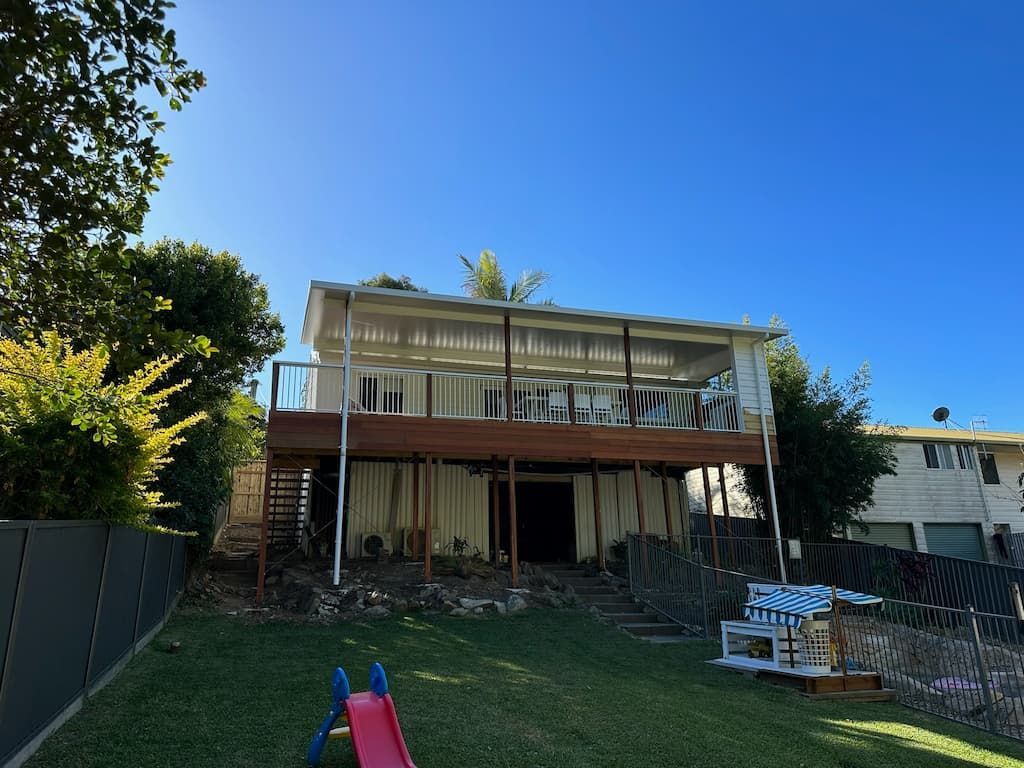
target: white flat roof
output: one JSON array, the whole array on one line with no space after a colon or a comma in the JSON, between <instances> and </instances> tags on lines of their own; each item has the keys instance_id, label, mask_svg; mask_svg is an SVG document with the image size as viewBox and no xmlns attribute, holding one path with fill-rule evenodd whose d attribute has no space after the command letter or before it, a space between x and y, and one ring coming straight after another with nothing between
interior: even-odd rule
<instances>
[{"instance_id":1,"label":"white flat roof","mask_svg":"<svg viewBox=\"0 0 1024 768\"><path fill-rule=\"evenodd\" d=\"M454 312L469 315L478 315L481 321L501 319L507 310L511 317L542 322L562 320L582 324L629 324L631 328L668 331L701 330L754 338L778 338L789 334L785 329L737 323L721 323L687 319L571 308L555 305L511 303L501 301L363 286L336 282L311 281L301 338L302 343L311 344L321 335L322 303L327 298L346 303L351 292L356 294L356 308L360 296L372 297L372 304L378 306L391 304L418 307L427 312L432 310Z\"/></svg>"}]
</instances>

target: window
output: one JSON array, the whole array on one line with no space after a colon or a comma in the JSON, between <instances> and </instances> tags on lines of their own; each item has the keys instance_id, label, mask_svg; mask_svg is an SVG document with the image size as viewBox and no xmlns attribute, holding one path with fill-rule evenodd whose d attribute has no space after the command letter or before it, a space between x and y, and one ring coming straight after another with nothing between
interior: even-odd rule
<instances>
[{"instance_id":1,"label":"window","mask_svg":"<svg viewBox=\"0 0 1024 768\"><path fill-rule=\"evenodd\" d=\"M972 447L968 445L958 445L956 446L959 465L961 469L968 470L973 470L975 466L974 461L974 455Z\"/></svg>"},{"instance_id":2,"label":"window","mask_svg":"<svg viewBox=\"0 0 1024 768\"><path fill-rule=\"evenodd\" d=\"M998 485L1000 481L994 454L980 454L980 463L983 479L985 484Z\"/></svg>"},{"instance_id":3,"label":"window","mask_svg":"<svg viewBox=\"0 0 1024 768\"><path fill-rule=\"evenodd\" d=\"M932 469L954 469L951 447L947 444L924 444L923 446L927 468Z\"/></svg>"}]
</instances>

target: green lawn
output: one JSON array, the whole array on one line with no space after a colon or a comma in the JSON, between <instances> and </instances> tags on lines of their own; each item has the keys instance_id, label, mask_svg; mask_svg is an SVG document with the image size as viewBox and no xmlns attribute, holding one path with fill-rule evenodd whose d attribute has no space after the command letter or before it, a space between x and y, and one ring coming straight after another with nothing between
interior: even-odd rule
<instances>
[{"instance_id":1,"label":"green lawn","mask_svg":"<svg viewBox=\"0 0 1024 768\"><path fill-rule=\"evenodd\" d=\"M346 666L354 690L365 690L370 662L384 662L410 753L421 768L449 766L773 766L1024 766L1024 746L890 704L818 703L701 663L716 653L713 645L700 642L658 646L636 641L579 613L530 610L516 616L479 618L405 617L364 625L309 626L289 623L249 624L243 619L200 613L178 614L162 634L111 684L51 738L28 764L29 768L89 766L302 766L308 741L328 707L330 675L337 664ZM347 744L330 743L323 766L356 766ZM183 642L177 655L163 650L172 638Z\"/></svg>"}]
</instances>

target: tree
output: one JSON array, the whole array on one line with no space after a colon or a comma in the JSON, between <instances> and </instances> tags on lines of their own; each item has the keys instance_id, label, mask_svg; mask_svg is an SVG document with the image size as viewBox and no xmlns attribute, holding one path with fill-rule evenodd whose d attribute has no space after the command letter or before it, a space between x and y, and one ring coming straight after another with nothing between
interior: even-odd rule
<instances>
[{"instance_id":1,"label":"tree","mask_svg":"<svg viewBox=\"0 0 1024 768\"><path fill-rule=\"evenodd\" d=\"M0 323L25 333L56 330L84 345L117 337L122 328L145 326L168 303L128 271L135 252L126 247L127 237L140 234L148 202L170 159L153 141L164 125L155 109L140 102L140 93L154 91L177 111L206 80L177 53L175 32L163 25L169 0L8 0L0 5Z\"/></svg>"},{"instance_id":2,"label":"tree","mask_svg":"<svg viewBox=\"0 0 1024 768\"><path fill-rule=\"evenodd\" d=\"M162 239L150 245L140 245L130 270L133 281L148 285L171 300L171 306L154 317L154 325L139 329L125 328L113 351L115 365L120 369L130 368L157 354L176 354L189 339L208 338L210 355L188 355L178 369L179 375L194 380L186 395L193 400L206 403L228 396L260 370L268 358L284 348L284 328L278 314L271 311L268 289L257 274L247 272L238 256L225 251L217 253L199 243L187 244L180 240Z\"/></svg>"},{"instance_id":3,"label":"tree","mask_svg":"<svg viewBox=\"0 0 1024 768\"><path fill-rule=\"evenodd\" d=\"M171 450L183 442L182 433L201 423L206 415L198 411L160 426L159 414L171 396L184 390L189 382L183 379L153 392L153 388L181 359L163 356L112 382L106 378L109 356L103 345L77 353L55 333L46 333L40 341L19 342L13 339L0 339L0 518L102 519L140 527L151 527L151 514L167 504L154 486L160 472L167 472Z\"/></svg>"},{"instance_id":4,"label":"tree","mask_svg":"<svg viewBox=\"0 0 1024 768\"><path fill-rule=\"evenodd\" d=\"M464 271L463 291L471 297L518 303L525 303L530 301L535 293L547 283L549 276L546 272L538 270L524 270L516 281L509 286L506 276L499 264L496 255L490 250L482 251L476 264L463 255L459 255ZM553 303L549 298L542 303Z\"/></svg>"},{"instance_id":5,"label":"tree","mask_svg":"<svg viewBox=\"0 0 1024 768\"><path fill-rule=\"evenodd\" d=\"M140 359L178 350L183 340L201 335L209 337L211 355L187 355L176 370L176 376L191 378L193 385L171 398L164 418L172 420L198 409L208 413L208 418L191 432L188 441L173 448L174 464L160 476L157 486L176 506L161 513L167 525L199 533L192 546L196 555L203 555L212 540L212 526L218 505L228 497L233 467L263 453L264 412L252 400L238 391L270 358L284 347L284 329L278 315L271 311L268 290L258 276L245 270L238 256L225 252L216 253L202 244L165 239L148 246L140 246L131 267L132 278L173 299L171 308L156 315L156 326L125 337L112 354L118 370L130 369Z\"/></svg>"},{"instance_id":6,"label":"tree","mask_svg":"<svg viewBox=\"0 0 1024 768\"><path fill-rule=\"evenodd\" d=\"M400 290L420 292L427 292L427 289L417 286L412 282L410 277L404 274L397 278L392 276L386 272L382 272L377 275L368 279L360 280L358 284L363 286L385 288Z\"/></svg>"},{"instance_id":7,"label":"tree","mask_svg":"<svg viewBox=\"0 0 1024 768\"><path fill-rule=\"evenodd\" d=\"M860 514L871 504L876 478L896 473L892 429L872 425L869 394L870 374L867 363L842 383L835 382L828 367L816 376L790 336L766 343L765 348L774 406L774 418L781 465L775 468L775 484L782 535L822 542L850 525L860 524ZM763 467L743 466L743 483L761 517L768 518ZM775 317L771 325L782 325Z\"/></svg>"}]
</instances>

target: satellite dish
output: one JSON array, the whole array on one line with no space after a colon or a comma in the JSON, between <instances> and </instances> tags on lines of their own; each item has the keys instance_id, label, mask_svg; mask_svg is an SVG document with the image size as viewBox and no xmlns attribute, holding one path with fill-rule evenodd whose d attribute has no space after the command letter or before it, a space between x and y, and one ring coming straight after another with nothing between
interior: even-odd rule
<instances>
[{"instance_id":1,"label":"satellite dish","mask_svg":"<svg viewBox=\"0 0 1024 768\"><path fill-rule=\"evenodd\" d=\"M939 422L944 422L948 420L950 413L949 409L946 407L937 407L932 414L934 421Z\"/></svg>"}]
</instances>

